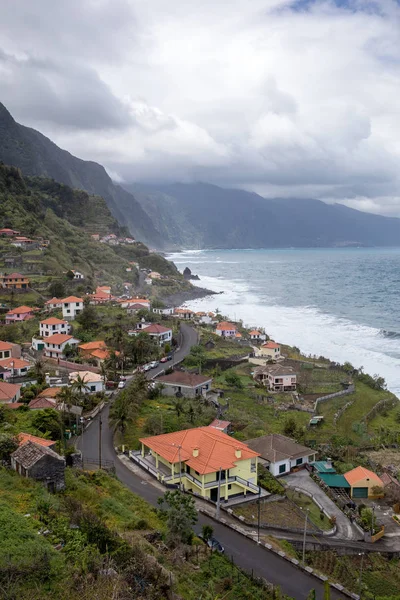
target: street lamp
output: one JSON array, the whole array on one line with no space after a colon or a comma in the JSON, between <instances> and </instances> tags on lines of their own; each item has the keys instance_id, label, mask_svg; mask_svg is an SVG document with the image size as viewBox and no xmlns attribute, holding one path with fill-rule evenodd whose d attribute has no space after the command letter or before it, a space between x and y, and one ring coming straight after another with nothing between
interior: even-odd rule
<instances>
[{"instance_id":1,"label":"street lamp","mask_svg":"<svg viewBox=\"0 0 400 600\"><path fill-rule=\"evenodd\" d=\"M309 509L305 509L305 522L304 526L303 543L303 550L302 555L303 565L305 565L305 558L306 542L307 526L309 511Z\"/></svg>"},{"instance_id":2,"label":"street lamp","mask_svg":"<svg viewBox=\"0 0 400 600\"><path fill-rule=\"evenodd\" d=\"M361 556L360 574L359 577L359 600L361 600L362 594L362 577L363 567L364 553L359 553L359 556Z\"/></svg>"}]
</instances>

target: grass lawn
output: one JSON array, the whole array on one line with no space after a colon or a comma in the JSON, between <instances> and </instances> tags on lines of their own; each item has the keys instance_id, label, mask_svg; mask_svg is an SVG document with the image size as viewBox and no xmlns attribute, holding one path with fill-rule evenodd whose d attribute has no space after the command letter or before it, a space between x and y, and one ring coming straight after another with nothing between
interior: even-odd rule
<instances>
[{"instance_id":1,"label":"grass lawn","mask_svg":"<svg viewBox=\"0 0 400 600\"><path fill-rule=\"evenodd\" d=\"M298 506L303 508L303 510L308 509L309 511L309 517L310 521L320 529L325 531L332 528L330 521L326 515L320 511L319 507L316 505L312 499L303 493L292 490L287 490L287 497L291 500ZM323 517L321 520L321 514Z\"/></svg>"}]
</instances>

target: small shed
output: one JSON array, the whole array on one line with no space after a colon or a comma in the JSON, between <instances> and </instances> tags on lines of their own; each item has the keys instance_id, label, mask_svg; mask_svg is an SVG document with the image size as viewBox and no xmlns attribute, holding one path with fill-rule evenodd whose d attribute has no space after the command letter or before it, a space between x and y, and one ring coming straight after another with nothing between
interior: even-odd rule
<instances>
[{"instance_id":1,"label":"small shed","mask_svg":"<svg viewBox=\"0 0 400 600\"><path fill-rule=\"evenodd\" d=\"M344 474L344 476L351 488L351 498L366 498L381 497L384 493L375 493L374 489L379 488L383 489L384 484L378 475L362 466L359 466Z\"/></svg>"},{"instance_id":2,"label":"small shed","mask_svg":"<svg viewBox=\"0 0 400 600\"><path fill-rule=\"evenodd\" d=\"M16 451L11 454L11 462L12 468L22 476L31 478L41 482L47 487L50 492L54 492L64 489L65 485L65 459L53 450L49 448L32 441L28 441L19 447Z\"/></svg>"}]
</instances>

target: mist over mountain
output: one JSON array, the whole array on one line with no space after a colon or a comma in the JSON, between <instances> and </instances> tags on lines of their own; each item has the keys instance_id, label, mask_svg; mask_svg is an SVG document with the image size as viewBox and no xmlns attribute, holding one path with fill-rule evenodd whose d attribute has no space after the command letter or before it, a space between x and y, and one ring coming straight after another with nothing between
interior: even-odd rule
<instances>
[{"instance_id":1,"label":"mist over mountain","mask_svg":"<svg viewBox=\"0 0 400 600\"><path fill-rule=\"evenodd\" d=\"M163 247L163 241L153 224L152 220L132 195L127 191L113 182L106 172L103 166L95 162L82 160L74 156L67 151L60 148L49 139L36 130L24 126L17 123L4 105L0 103L0 160L7 164L19 167L26 176L44 176L65 184L75 189L81 189L104 198L114 216L122 224L126 225L136 238L146 243L159 247Z\"/></svg>"},{"instance_id":2,"label":"mist over mountain","mask_svg":"<svg viewBox=\"0 0 400 600\"><path fill-rule=\"evenodd\" d=\"M400 219L361 212L339 204L330 205L315 199L293 198L265 199L257 194L237 189L227 189L204 183L185 184L177 183L169 185L147 185L135 184L125 185L126 189L132 192L145 210L168 245L187 248L335 247L346 246L400 246Z\"/></svg>"}]
</instances>

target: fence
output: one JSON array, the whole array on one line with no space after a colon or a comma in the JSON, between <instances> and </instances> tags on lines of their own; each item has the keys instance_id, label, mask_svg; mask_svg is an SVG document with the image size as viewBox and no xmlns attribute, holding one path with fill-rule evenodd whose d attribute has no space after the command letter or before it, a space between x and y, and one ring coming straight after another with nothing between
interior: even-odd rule
<instances>
[{"instance_id":1,"label":"fence","mask_svg":"<svg viewBox=\"0 0 400 600\"><path fill-rule=\"evenodd\" d=\"M322 396L316 399L314 405L314 411L316 414L319 403L327 401L334 398L349 395L355 392L355 388L354 384L351 384L347 389L337 392L324 396Z\"/></svg>"},{"instance_id":2,"label":"fence","mask_svg":"<svg viewBox=\"0 0 400 600\"><path fill-rule=\"evenodd\" d=\"M63 360L61 360L45 357L47 363L48 362L54 364L58 366L69 370L78 371L89 371L93 373L100 374L100 369L92 365L76 363Z\"/></svg>"}]
</instances>

